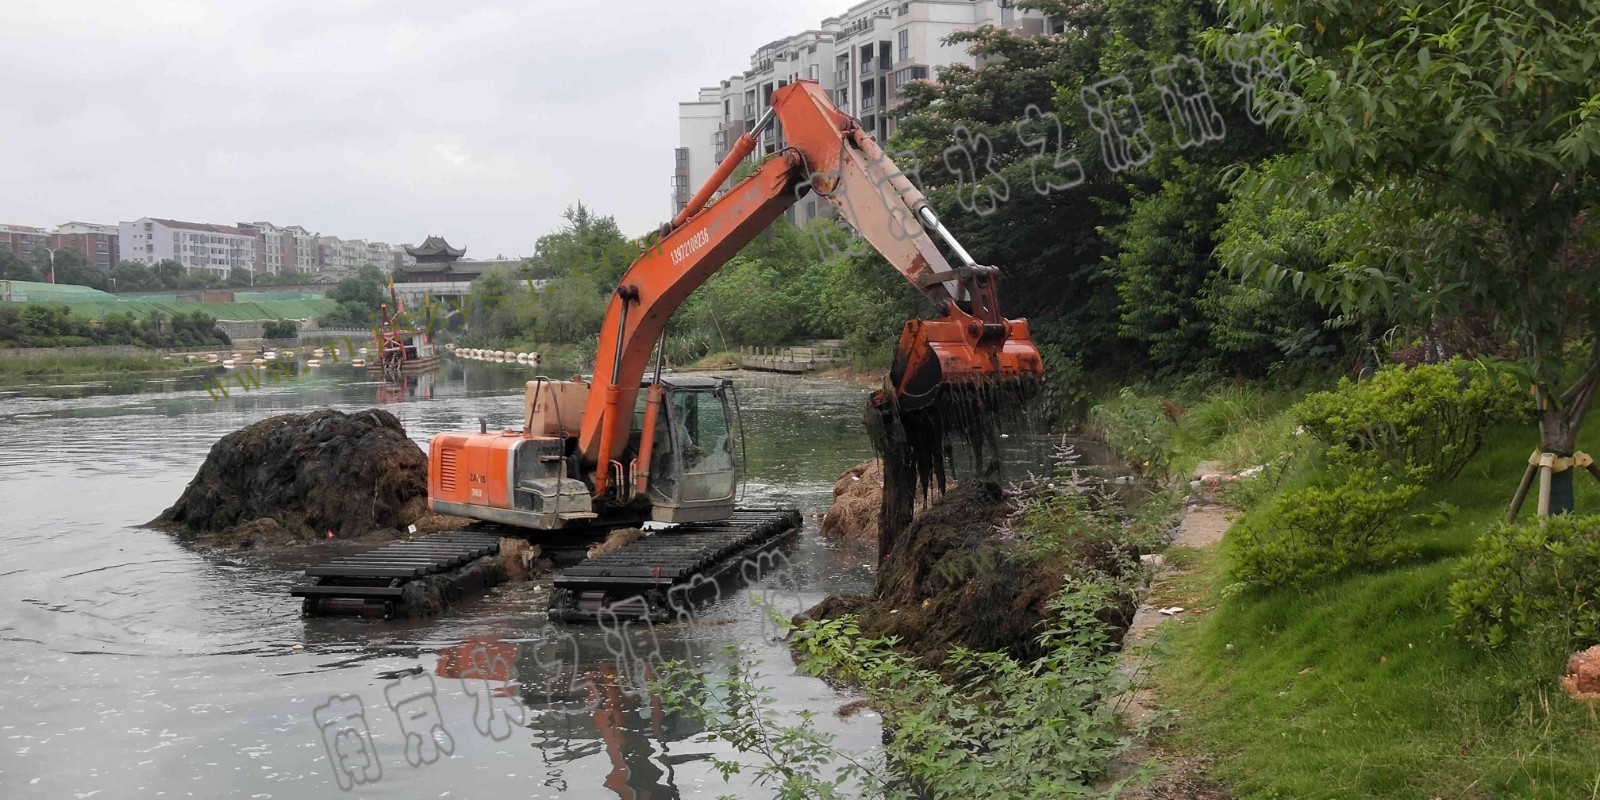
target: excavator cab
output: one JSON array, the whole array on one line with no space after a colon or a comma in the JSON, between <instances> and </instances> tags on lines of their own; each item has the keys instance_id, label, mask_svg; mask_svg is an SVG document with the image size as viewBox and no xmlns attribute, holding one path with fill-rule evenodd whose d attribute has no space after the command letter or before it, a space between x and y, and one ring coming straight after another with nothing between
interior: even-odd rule
<instances>
[{"instance_id":1,"label":"excavator cab","mask_svg":"<svg viewBox=\"0 0 1600 800\"><path fill-rule=\"evenodd\" d=\"M697 376L671 376L660 378L661 398L655 421L649 468L649 497L652 520L664 522L684 522L723 519L732 514L739 477L733 443L739 425L730 380ZM641 393L641 398L656 394Z\"/></svg>"}]
</instances>

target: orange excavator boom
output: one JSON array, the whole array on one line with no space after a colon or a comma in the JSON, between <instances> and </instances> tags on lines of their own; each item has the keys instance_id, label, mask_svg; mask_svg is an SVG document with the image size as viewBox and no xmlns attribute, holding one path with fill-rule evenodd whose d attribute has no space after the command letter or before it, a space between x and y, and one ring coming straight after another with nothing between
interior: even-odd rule
<instances>
[{"instance_id":1,"label":"orange excavator boom","mask_svg":"<svg viewBox=\"0 0 1600 800\"><path fill-rule=\"evenodd\" d=\"M968 386L983 392L997 384L1033 385L1043 371L1025 321L1001 317L995 291L997 269L977 264L947 230L923 196L856 121L833 105L817 82L801 80L775 91L771 107L755 128L740 137L713 174L622 277L610 301L600 334L594 373L576 442L597 499L631 471L621 462L633 423L635 404L652 352L672 315L688 295L808 191L828 201L838 214L912 284L939 307L936 317L906 325L890 376L892 395L879 400L903 412L928 407L945 387ZM753 150L762 131L770 124L780 124L786 145L719 197L712 198ZM929 234L940 236L959 261L952 267Z\"/></svg>"}]
</instances>

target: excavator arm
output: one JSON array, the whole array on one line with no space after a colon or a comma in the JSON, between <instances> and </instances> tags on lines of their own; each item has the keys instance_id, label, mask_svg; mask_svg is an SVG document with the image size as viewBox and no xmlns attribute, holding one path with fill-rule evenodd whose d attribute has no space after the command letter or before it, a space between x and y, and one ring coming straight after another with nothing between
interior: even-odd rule
<instances>
[{"instance_id":1,"label":"excavator arm","mask_svg":"<svg viewBox=\"0 0 1600 800\"><path fill-rule=\"evenodd\" d=\"M578 436L577 450L591 474L595 497L605 497L611 477L630 474L619 465L631 433L637 396L653 350L669 320L687 296L807 192L822 198L905 278L939 307L935 319L908 322L890 376L892 395L877 398L878 404L903 411L925 407L947 385L983 386L1036 381L1043 368L1024 321L1001 318L995 297L995 268L977 265L950 235L921 194L852 118L837 109L816 82L798 81L774 92L770 109L754 129L742 135L706 183L662 231L659 239L632 263L612 295L600 334L593 378ZM788 145L714 202L710 199L754 148L765 125L780 124ZM929 232L939 235L960 260L953 268L935 245Z\"/></svg>"}]
</instances>

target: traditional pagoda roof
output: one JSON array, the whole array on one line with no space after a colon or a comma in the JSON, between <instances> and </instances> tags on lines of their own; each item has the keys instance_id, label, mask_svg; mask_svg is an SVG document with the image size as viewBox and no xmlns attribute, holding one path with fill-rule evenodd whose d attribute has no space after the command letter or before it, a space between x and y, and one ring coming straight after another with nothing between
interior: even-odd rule
<instances>
[{"instance_id":1,"label":"traditional pagoda roof","mask_svg":"<svg viewBox=\"0 0 1600 800\"><path fill-rule=\"evenodd\" d=\"M399 273L409 274L418 273L430 274L437 273L450 276L476 276L496 267L504 267L519 271L522 262L518 260L467 260L438 263L428 263L419 259L416 265L398 265L393 269Z\"/></svg>"},{"instance_id":2,"label":"traditional pagoda roof","mask_svg":"<svg viewBox=\"0 0 1600 800\"><path fill-rule=\"evenodd\" d=\"M405 246L406 252L421 263L445 263L452 262L462 257L466 253L464 249L452 248L442 237L429 235L420 246Z\"/></svg>"}]
</instances>

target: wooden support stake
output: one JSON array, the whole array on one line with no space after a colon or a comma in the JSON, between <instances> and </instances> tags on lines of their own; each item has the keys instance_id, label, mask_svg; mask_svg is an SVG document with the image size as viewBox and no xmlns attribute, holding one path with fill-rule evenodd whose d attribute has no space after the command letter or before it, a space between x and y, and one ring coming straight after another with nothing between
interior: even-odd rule
<instances>
[{"instance_id":1,"label":"wooden support stake","mask_svg":"<svg viewBox=\"0 0 1600 800\"><path fill-rule=\"evenodd\" d=\"M1537 513L1538 518L1545 518L1549 517L1550 500L1553 476L1553 469L1554 453L1541 454L1539 466L1540 477L1539 494Z\"/></svg>"},{"instance_id":2,"label":"wooden support stake","mask_svg":"<svg viewBox=\"0 0 1600 800\"><path fill-rule=\"evenodd\" d=\"M1526 498L1538 469L1536 465L1530 462L1527 467L1510 505L1506 519L1507 524L1514 522ZM1596 477L1600 480L1600 467L1592 468L1596 470Z\"/></svg>"}]
</instances>

